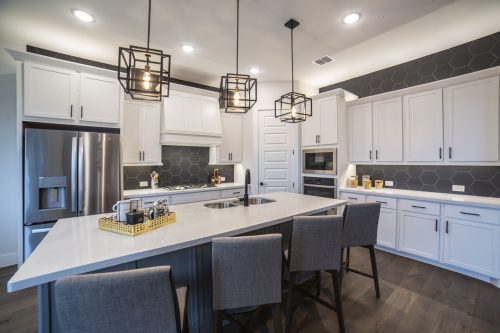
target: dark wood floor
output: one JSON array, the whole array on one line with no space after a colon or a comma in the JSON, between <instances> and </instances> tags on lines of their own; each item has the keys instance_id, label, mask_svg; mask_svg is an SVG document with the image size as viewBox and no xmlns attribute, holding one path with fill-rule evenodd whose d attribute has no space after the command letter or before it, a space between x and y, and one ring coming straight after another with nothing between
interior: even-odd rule
<instances>
[{"instance_id":1,"label":"dark wood floor","mask_svg":"<svg viewBox=\"0 0 500 333\"><path fill-rule=\"evenodd\" d=\"M500 290L489 284L432 266L377 250L377 259L379 270L381 289L381 298L376 300L372 280L349 272L344 279L342 294L347 333L376 332L454 332L500 332ZM37 302L36 289L30 289L8 295L5 290L6 283L16 268L9 267L0 269L0 332L37 332ZM338 327L335 313L305 299L294 315L293 332L338 332ZM351 254L351 267L370 272L369 257L364 249L352 249ZM255 327L257 332L273 332L270 311L265 310L256 318ZM331 280L325 274L322 279L322 294L325 299L332 298ZM224 332L236 332L235 327L228 326Z\"/></svg>"}]
</instances>

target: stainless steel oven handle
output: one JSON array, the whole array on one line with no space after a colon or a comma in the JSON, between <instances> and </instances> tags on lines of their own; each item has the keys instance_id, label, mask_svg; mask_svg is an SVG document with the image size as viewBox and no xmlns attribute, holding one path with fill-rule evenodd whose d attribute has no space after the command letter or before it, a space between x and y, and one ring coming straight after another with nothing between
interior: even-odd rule
<instances>
[{"instance_id":1,"label":"stainless steel oven handle","mask_svg":"<svg viewBox=\"0 0 500 333\"><path fill-rule=\"evenodd\" d=\"M312 187L321 188L334 189L337 187L335 186L322 185L308 184L303 184L304 187Z\"/></svg>"}]
</instances>

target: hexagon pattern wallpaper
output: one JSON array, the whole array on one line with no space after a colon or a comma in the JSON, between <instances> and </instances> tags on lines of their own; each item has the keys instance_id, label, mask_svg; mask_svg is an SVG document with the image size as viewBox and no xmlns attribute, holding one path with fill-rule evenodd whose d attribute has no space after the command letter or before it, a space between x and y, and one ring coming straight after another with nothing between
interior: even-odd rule
<instances>
[{"instance_id":1,"label":"hexagon pattern wallpaper","mask_svg":"<svg viewBox=\"0 0 500 333\"><path fill-rule=\"evenodd\" d=\"M387 180L394 181L394 188L432 192L451 193L481 196L492 197L500 197L500 166L443 166L427 165L423 166L415 165L356 165L356 172L360 181L363 175L370 175L372 182L375 180ZM452 185L463 185L465 188L465 192L452 192Z\"/></svg>"},{"instance_id":2,"label":"hexagon pattern wallpaper","mask_svg":"<svg viewBox=\"0 0 500 333\"><path fill-rule=\"evenodd\" d=\"M219 169L220 175L226 178L226 182L234 182L234 165L209 165L209 147L162 146L162 160L163 166L130 166L124 167L124 190L139 189L139 182L144 181L148 181L148 187L150 187L150 175L153 170L159 173L159 187L196 184L205 184L209 183L214 169Z\"/></svg>"},{"instance_id":3,"label":"hexagon pattern wallpaper","mask_svg":"<svg viewBox=\"0 0 500 333\"><path fill-rule=\"evenodd\" d=\"M341 88L355 94L360 98L405 88L453 77L500 65L500 32L448 49L404 63L341 82L320 88L320 93L339 88Z\"/></svg>"}]
</instances>

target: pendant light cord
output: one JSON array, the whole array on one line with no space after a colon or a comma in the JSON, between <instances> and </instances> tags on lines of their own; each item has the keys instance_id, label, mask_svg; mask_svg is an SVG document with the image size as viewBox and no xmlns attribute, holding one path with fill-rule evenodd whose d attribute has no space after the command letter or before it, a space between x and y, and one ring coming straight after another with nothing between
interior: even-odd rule
<instances>
[{"instance_id":1,"label":"pendant light cord","mask_svg":"<svg viewBox=\"0 0 500 333\"><path fill-rule=\"evenodd\" d=\"M291 30L291 56L292 74L292 94L294 91L294 65L293 48L293 28L289 30Z\"/></svg>"},{"instance_id":2,"label":"pendant light cord","mask_svg":"<svg viewBox=\"0 0 500 333\"><path fill-rule=\"evenodd\" d=\"M238 0L237 1L237 40L236 47L237 45L236 56L236 74L238 74L238 70L239 60L238 61L239 55L239 5L240 1Z\"/></svg>"},{"instance_id":3,"label":"pendant light cord","mask_svg":"<svg viewBox=\"0 0 500 333\"><path fill-rule=\"evenodd\" d=\"M151 0L149 0L149 4L148 21L148 28L147 45L148 50L150 47L150 29L151 13Z\"/></svg>"}]
</instances>

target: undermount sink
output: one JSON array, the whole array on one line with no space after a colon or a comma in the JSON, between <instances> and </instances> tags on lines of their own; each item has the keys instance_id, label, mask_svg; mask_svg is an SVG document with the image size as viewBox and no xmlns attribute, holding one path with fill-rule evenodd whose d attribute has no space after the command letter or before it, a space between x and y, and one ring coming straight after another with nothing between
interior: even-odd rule
<instances>
[{"instance_id":1,"label":"undermount sink","mask_svg":"<svg viewBox=\"0 0 500 333\"><path fill-rule=\"evenodd\" d=\"M251 197L253 198L249 198L249 205L257 205L264 204L268 203L275 202L275 200L268 199L261 197ZM243 204L243 202L239 203L242 204Z\"/></svg>"},{"instance_id":2,"label":"undermount sink","mask_svg":"<svg viewBox=\"0 0 500 333\"><path fill-rule=\"evenodd\" d=\"M239 205L235 203L230 201L223 201L225 202L220 202L206 203L203 205L209 208L218 209L222 209L234 207L238 206Z\"/></svg>"}]
</instances>

